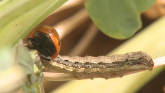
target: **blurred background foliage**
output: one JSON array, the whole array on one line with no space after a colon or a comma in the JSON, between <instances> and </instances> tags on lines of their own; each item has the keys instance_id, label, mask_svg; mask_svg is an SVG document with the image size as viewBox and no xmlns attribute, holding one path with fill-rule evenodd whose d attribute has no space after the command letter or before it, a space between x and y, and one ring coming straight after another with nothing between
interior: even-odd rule
<instances>
[{"instance_id":1,"label":"blurred background foliage","mask_svg":"<svg viewBox=\"0 0 165 93\"><path fill-rule=\"evenodd\" d=\"M123 0L86 0L86 2L83 0L70 0L66 2L68 0L1 0L0 3L0 73L0 93L42 93L44 88L46 93L59 93L85 93L133 93L135 92L140 93L160 93L164 91L165 80L160 78L165 77L165 75L159 73L165 73L164 70L163 72L164 67L157 68L152 71L147 71L134 74L130 75L120 78L111 79L107 80L103 79L85 80L59 82L47 81L43 82L42 75L39 69L33 64L35 63L33 53L29 52L24 46L22 42L18 43L21 39L26 37L34 28L37 28L37 26L46 25L52 26L58 30L61 37L61 55L84 56L88 55L93 56L106 55L110 55L116 53L122 53L136 51L143 51L148 53L154 58L159 57L165 55L165 42L164 44L165 38L165 18L161 16L165 15L165 2L162 0ZM38 61L37 65L41 65ZM155 81L155 79L159 79ZM61 7L58 9L56 8ZM125 39L127 40L120 40Z\"/></svg>"}]
</instances>

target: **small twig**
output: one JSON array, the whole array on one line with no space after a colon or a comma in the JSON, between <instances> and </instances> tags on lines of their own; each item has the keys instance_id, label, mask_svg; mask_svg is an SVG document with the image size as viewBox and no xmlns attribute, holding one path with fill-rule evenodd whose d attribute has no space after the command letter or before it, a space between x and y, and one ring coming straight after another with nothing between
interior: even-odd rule
<instances>
[{"instance_id":1,"label":"small twig","mask_svg":"<svg viewBox=\"0 0 165 93\"><path fill-rule=\"evenodd\" d=\"M72 56L81 55L81 54L88 46L94 38L96 35L98 31L97 30L96 26L93 24L91 24L89 28L83 37L80 41L73 49L69 55Z\"/></svg>"},{"instance_id":2,"label":"small twig","mask_svg":"<svg viewBox=\"0 0 165 93\"><path fill-rule=\"evenodd\" d=\"M71 32L74 28L78 26L84 22L89 18L87 13L85 9L80 10L78 13L77 13L71 17L61 22L54 26L55 30L56 28L58 32L61 39Z\"/></svg>"},{"instance_id":3,"label":"small twig","mask_svg":"<svg viewBox=\"0 0 165 93\"><path fill-rule=\"evenodd\" d=\"M44 79L45 78L47 78L47 80L53 80L53 78L58 81L58 80L62 80L63 75L64 76L63 80L77 79L81 79L104 78L109 79L107 78L120 77L129 74L145 70L151 70L153 67L153 62L151 57L150 57L146 54L142 52L133 52L129 53L121 55L106 56L94 57L58 57L51 61L49 61L49 62L43 59L42 58L42 62L45 67ZM53 73L65 73L63 74L58 74L57 76L52 74ZM52 72L50 76L50 74L49 72ZM51 78L52 75L53 77Z\"/></svg>"}]
</instances>

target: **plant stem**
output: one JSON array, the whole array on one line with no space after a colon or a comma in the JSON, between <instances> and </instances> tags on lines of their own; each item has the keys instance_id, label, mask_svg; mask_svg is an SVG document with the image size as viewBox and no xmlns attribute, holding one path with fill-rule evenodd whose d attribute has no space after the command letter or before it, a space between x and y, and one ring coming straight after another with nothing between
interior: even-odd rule
<instances>
[{"instance_id":1,"label":"plant stem","mask_svg":"<svg viewBox=\"0 0 165 93\"><path fill-rule=\"evenodd\" d=\"M82 54L85 49L86 51L86 49L91 42L93 40L97 33L98 32L96 26L93 24L92 23L83 37L79 42L73 49L69 55L72 56L78 56Z\"/></svg>"},{"instance_id":2,"label":"plant stem","mask_svg":"<svg viewBox=\"0 0 165 93\"><path fill-rule=\"evenodd\" d=\"M76 27L83 23L84 22L88 20L88 18L89 18L87 13L85 9L80 10L78 13L77 13L71 17L61 22L54 26L55 30L56 28L58 32L61 39L63 38L68 34Z\"/></svg>"}]
</instances>

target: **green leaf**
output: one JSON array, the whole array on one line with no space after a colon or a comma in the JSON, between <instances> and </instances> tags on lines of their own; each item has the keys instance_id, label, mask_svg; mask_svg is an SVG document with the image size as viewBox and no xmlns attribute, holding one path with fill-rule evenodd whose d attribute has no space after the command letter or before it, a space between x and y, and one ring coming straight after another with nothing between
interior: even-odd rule
<instances>
[{"instance_id":1,"label":"green leaf","mask_svg":"<svg viewBox=\"0 0 165 93\"><path fill-rule=\"evenodd\" d=\"M137 0L87 0L86 3L86 8L88 11L89 15L98 27L106 34L114 38L121 39L125 39L130 37L135 34L137 30L141 27L140 16L140 12L144 11L147 8L153 3L153 0L139 0L141 1Z\"/></svg>"},{"instance_id":2,"label":"green leaf","mask_svg":"<svg viewBox=\"0 0 165 93\"><path fill-rule=\"evenodd\" d=\"M1 4L0 9L0 30L0 45L3 46L7 46L11 47L20 39L24 37L35 27L49 15L54 11L66 1L68 0L9 0L3 3L2 1L0 4Z\"/></svg>"},{"instance_id":3,"label":"green leaf","mask_svg":"<svg viewBox=\"0 0 165 93\"><path fill-rule=\"evenodd\" d=\"M136 6L138 11L141 12L143 12L144 11L152 5L154 4L155 0L134 0Z\"/></svg>"}]
</instances>

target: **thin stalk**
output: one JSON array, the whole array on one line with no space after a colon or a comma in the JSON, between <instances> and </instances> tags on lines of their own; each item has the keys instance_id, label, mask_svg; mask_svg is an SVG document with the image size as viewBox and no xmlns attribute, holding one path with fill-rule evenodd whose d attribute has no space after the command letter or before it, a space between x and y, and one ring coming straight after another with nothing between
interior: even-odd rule
<instances>
[{"instance_id":1,"label":"thin stalk","mask_svg":"<svg viewBox=\"0 0 165 93\"><path fill-rule=\"evenodd\" d=\"M86 49L92 41L96 35L98 31L97 30L96 26L93 24L92 23L83 37L79 42L73 49L69 55L72 56L78 56L82 54L85 49L86 51Z\"/></svg>"},{"instance_id":2,"label":"thin stalk","mask_svg":"<svg viewBox=\"0 0 165 93\"><path fill-rule=\"evenodd\" d=\"M56 28L58 32L61 39L65 37L67 35L75 28L80 25L84 22L88 20L88 18L89 18L87 13L85 9L80 10L78 13L77 13L71 17L61 22L54 26L55 30Z\"/></svg>"}]
</instances>

